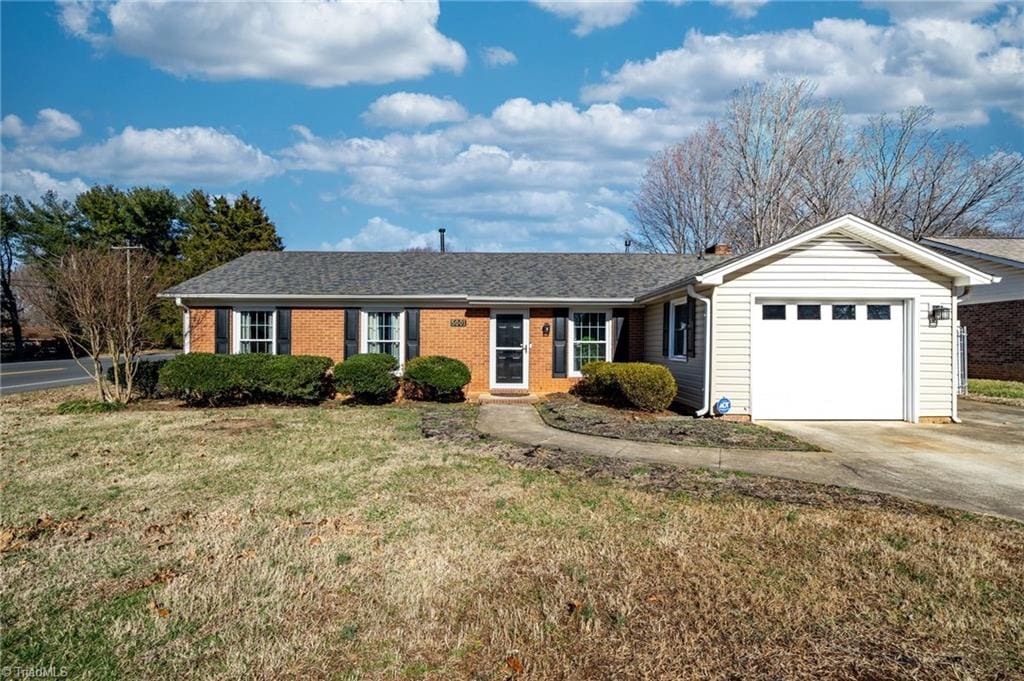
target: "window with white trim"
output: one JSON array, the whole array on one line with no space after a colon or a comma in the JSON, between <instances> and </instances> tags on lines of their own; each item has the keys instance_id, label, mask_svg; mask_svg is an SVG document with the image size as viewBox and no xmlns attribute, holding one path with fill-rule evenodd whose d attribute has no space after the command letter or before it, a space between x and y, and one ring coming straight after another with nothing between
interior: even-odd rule
<instances>
[{"instance_id":1,"label":"window with white trim","mask_svg":"<svg viewBox=\"0 0 1024 681\"><path fill-rule=\"evenodd\" d=\"M686 298L670 301L670 345L669 354L672 359L683 361L688 361L687 351L689 335L692 331L689 327L689 309L690 301Z\"/></svg>"},{"instance_id":2,"label":"window with white trim","mask_svg":"<svg viewBox=\"0 0 1024 681\"><path fill-rule=\"evenodd\" d=\"M572 316L573 331L572 336L572 372L578 375L585 364L595 361L607 361L609 357L608 316L606 312L574 312Z\"/></svg>"},{"instance_id":3,"label":"window with white trim","mask_svg":"<svg viewBox=\"0 0 1024 681\"><path fill-rule=\"evenodd\" d=\"M400 364L402 359L401 354L401 312L392 310L370 310L365 313L365 352L372 353L391 354Z\"/></svg>"},{"instance_id":4,"label":"window with white trim","mask_svg":"<svg viewBox=\"0 0 1024 681\"><path fill-rule=\"evenodd\" d=\"M257 353L273 354L275 350L274 317L274 310L241 310L237 312L238 328L238 353L242 354Z\"/></svg>"}]
</instances>

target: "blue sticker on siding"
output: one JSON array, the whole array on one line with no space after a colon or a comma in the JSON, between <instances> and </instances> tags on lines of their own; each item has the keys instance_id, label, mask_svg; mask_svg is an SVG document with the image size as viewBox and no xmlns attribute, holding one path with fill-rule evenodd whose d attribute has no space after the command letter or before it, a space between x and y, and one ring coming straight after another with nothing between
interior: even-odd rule
<instances>
[{"instance_id":1,"label":"blue sticker on siding","mask_svg":"<svg viewBox=\"0 0 1024 681\"><path fill-rule=\"evenodd\" d=\"M727 414L731 409L731 401L727 398L724 397L717 401L715 408L718 414Z\"/></svg>"}]
</instances>

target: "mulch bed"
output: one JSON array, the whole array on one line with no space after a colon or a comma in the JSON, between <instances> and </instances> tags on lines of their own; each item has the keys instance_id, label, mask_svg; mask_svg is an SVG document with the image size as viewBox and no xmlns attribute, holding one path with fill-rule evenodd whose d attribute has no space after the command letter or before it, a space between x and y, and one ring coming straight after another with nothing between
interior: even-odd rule
<instances>
[{"instance_id":1,"label":"mulch bed","mask_svg":"<svg viewBox=\"0 0 1024 681\"><path fill-rule=\"evenodd\" d=\"M708 418L695 418L667 412L658 414L652 414L587 402L567 393L550 396L536 406L547 424L556 428L590 435L693 447L715 447L739 449L768 449L794 451L821 451L819 447L787 434L757 425L731 422Z\"/></svg>"}]
</instances>

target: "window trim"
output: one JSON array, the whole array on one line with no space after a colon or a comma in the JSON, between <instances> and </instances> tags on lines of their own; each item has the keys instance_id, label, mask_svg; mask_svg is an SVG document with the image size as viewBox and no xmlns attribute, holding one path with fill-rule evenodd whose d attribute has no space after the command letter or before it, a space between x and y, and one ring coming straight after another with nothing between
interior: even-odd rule
<instances>
[{"instance_id":1,"label":"window trim","mask_svg":"<svg viewBox=\"0 0 1024 681\"><path fill-rule=\"evenodd\" d=\"M269 312L271 316L271 355L277 355L277 311L275 307L261 306L232 307L232 327L231 331L232 343L232 354L243 354L241 351L241 312Z\"/></svg>"},{"instance_id":2,"label":"window trim","mask_svg":"<svg viewBox=\"0 0 1024 681\"><path fill-rule=\"evenodd\" d=\"M669 301L669 343L668 360L676 362L688 362L690 358L687 353L687 342L690 334L694 331L687 326L686 331L686 336L683 343L682 353L678 354L675 345L675 332L676 310L677 306L689 303L693 303L688 296L683 296Z\"/></svg>"},{"instance_id":3,"label":"window trim","mask_svg":"<svg viewBox=\"0 0 1024 681\"><path fill-rule=\"evenodd\" d=\"M397 315L399 330L397 342L399 343L399 372L403 371L406 360L406 321L404 308L388 306L370 307L360 309L359 348L359 353L364 354L368 353L368 319L369 313L389 312Z\"/></svg>"},{"instance_id":4,"label":"window trim","mask_svg":"<svg viewBox=\"0 0 1024 681\"><path fill-rule=\"evenodd\" d=\"M605 315L606 351L605 361L609 362L613 361L614 356L616 335L615 330L615 321L610 308L570 308L568 313L567 326L566 373L569 378L578 378L582 376L581 371L574 369L575 361L575 314L597 313Z\"/></svg>"}]
</instances>

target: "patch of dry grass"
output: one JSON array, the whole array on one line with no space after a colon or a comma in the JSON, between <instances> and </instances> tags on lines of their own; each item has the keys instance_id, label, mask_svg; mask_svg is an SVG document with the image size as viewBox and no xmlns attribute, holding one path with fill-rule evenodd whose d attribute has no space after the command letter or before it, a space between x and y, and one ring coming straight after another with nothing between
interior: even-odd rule
<instances>
[{"instance_id":1,"label":"patch of dry grass","mask_svg":"<svg viewBox=\"0 0 1024 681\"><path fill-rule=\"evenodd\" d=\"M0 556L3 666L66 666L74 678L575 678L1007 678L1024 674L1024 532L1020 525L908 504L845 504L839 492L814 499L749 493L756 481L688 473L671 485L647 485L663 472L641 466L624 475L589 476L583 468L525 464L545 455L476 439L462 428L439 428L463 437L422 437L419 408L243 408L219 410L135 409L114 414L57 416L52 411L64 393L4 400ZM470 407L450 406L453 423L472 417Z\"/></svg>"}]
</instances>

